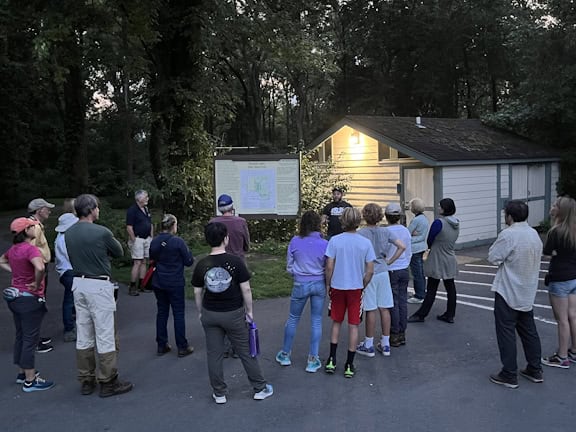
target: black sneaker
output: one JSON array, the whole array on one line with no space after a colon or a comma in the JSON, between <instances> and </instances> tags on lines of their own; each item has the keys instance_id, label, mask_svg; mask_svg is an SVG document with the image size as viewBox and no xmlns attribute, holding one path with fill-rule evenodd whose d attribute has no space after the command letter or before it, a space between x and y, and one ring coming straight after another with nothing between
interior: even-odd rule
<instances>
[{"instance_id":1,"label":"black sneaker","mask_svg":"<svg viewBox=\"0 0 576 432\"><path fill-rule=\"evenodd\" d=\"M168 344L166 344L166 345L162 347L158 347L157 351L157 355L160 356L161 356L171 351L172 347Z\"/></svg>"},{"instance_id":2,"label":"black sneaker","mask_svg":"<svg viewBox=\"0 0 576 432\"><path fill-rule=\"evenodd\" d=\"M49 337L41 337L39 343L39 344L44 345L50 344L52 341L53 340Z\"/></svg>"},{"instance_id":3,"label":"black sneaker","mask_svg":"<svg viewBox=\"0 0 576 432\"><path fill-rule=\"evenodd\" d=\"M410 323L421 323L425 322L425 318L415 314L414 314L409 317L408 316L407 322Z\"/></svg>"},{"instance_id":4,"label":"black sneaker","mask_svg":"<svg viewBox=\"0 0 576 432\"><path fill-rule=\"evenodd\" d=\"M515 389L519 387L518 382L516 377L510 378L503 377L500 373L496 374L491 374L489 378L491 382L508 388Z\"/></svg>"},{"instance_id":5,"label":"black sneaker","mask_svg":"<svg viewBox=\"0 0 576 432\"><path fill-rule=\"evenodd\" d=\"M543 383L543 373L541 370L533 371L535 370L530 370L527 368L519 371L520 375L534 383Z\"/></svg>"},{"instance_id":6,"label":"black sneaker","mask_svg":"<svg viewBox=\"0 0 576 432\"><path fill-rule=\"evenodd\" d=\"M54 382L50 381L44 379L39 376L36 376L34 381L30 382L25 381L21 390L27 393L32 392L48 390L55 386Z\"/></svg>"},{"instance_id":7,"label":"black sneaker","mask_svg":"<svg viewBox=\"0 0 576 432\"><path fill-rule=\"evenodd\" d=\"M39 344L36 349L36 353L47 353L53 351L54 347L50 345L44 344Z\"/></svg>"},{"instance_id":8,"label":"black sneaker","mask_svg":"<svg viewBox=\"0 0 576 432\"><path fill-rule=\"evenodd\" d=\"M444 322L452 324L454 323L454 318L452 317L447 316L446 314L442 314L437 316L437 319Z\"/></svg>"},{"instance_id":9,"label":"black sneaker","mask_svg":"<svg viewBox=\"0 0 576 432\"><path fill-rule=\"evenodd\" d=\"M344 377L347 378L353 378L355 374L355 368L353 364L347 364L346 366L345 364Z\"/></svg>"},{"instance_id":10,"label":"black sneaker","mask_svg":"<svg viewBox=\"0 0 576 432\"><path fill-rule=\"evenodd\" d=\"M325 372L329 374L334 374L336 369L336 362L331 356L326 363L325 368Z\"/></svg>"},{"instance_id":11,"label":"black sneaker","mask_svg":"<svg viewBox=\"0 0 576 432\"><path fill-rule=\"evenodd\" d=\"M16 380L16 384L24 384L25 382L25 373L18 373ZM35 376L36 377L40 376L40 375L39 371L36 371Z\"/></svg>"},{"instance_id":12,"label":"black sneaker","mask_svg":"<svg viewBox=\"0 0 576 432\"><path fill-rule=\"evenodd\" d=\"M194 352L194 348L192 346L188 346L187 348L181 349L178 350L178 357L180 358L185 357L193 353Z\"/></svg>"}]
</instances>

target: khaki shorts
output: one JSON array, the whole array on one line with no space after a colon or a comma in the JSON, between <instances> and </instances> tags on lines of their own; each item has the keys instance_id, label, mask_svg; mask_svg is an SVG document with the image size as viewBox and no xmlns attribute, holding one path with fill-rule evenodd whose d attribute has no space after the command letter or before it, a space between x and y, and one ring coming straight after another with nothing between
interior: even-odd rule
<instances>
[{"instance_id":1,"label":"khaki shorts","mask_svg":"<svg viewBox=\"0 0 576 432\"><path fill-rule=\"evenodd\" d=\"M144 239L136 237L134 242L128 241L128 245L131 252L131 258L138 260L149 258L149 251L150 245L152 238L150 237Z\"/></svg>"}]
</instances>

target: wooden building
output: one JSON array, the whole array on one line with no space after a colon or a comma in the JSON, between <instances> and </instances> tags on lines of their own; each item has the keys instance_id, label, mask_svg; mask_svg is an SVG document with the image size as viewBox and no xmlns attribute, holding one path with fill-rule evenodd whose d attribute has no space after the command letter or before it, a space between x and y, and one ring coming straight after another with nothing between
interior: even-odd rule
<instances>
[{"instance_id":1,"label":"wooden building","mask_svg":"<svg viewBox=\"0 0 576 432\"><path fill-rule=\"evenodd\" d=\"M421 197L427 205L427 216L433 220L439 200L445 197L454 199L457 209L457 217L462 221L458 247L465 247L490 243L504 227L503 207L508 199L519 199L527 201L530 209L529 223L534 226L547 219L551 204L556 197L556 185L559 175L559 154L517 135L489 127L474 119L453 119L359 116L347 116L312 142L311 148L316 150L319 162L332 158L338 172L351 175L351 185L345 199L358 208L369 202L376 202L383 206L392 201L400 202L406 209L411 198ZM406 212L407 218L411 217L410 212Z\"/></svg>"}]
</instances>

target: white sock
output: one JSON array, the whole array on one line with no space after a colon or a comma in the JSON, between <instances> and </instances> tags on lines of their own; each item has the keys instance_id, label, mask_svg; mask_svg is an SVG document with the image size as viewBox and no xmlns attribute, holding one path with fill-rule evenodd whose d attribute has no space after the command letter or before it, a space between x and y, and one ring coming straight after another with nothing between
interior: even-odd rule
<instances>
[{"instance_id":1,"label":"white sock","mask_svg":"<svg viewBox=\"0 0 576 432\"><path fill-rule=\"evenodd\" d=\"M389 346L390 344L390 336L386 336L382 335L381 340L381 344L384 348L384 346Z\"/></svg>"},{"instance_id":2,"label":"white sock","mask_svg":"<svg viewBox=\"0 0 576 432\"><path fill-rule=\"evenodd\" d=\"M373 337L365 337L364 343L365 347L369 349L369 348L373 347L373 343L374 339Z\"/></svg>"}]
</instances>

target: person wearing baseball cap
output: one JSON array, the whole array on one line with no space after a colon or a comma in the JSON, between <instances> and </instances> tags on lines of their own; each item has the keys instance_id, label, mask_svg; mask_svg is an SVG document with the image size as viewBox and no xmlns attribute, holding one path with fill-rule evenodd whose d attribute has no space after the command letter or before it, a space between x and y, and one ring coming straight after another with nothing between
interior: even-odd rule
<instances>
[{"instance_id":1,"label":"person wearing baseball cap","mask_svg":"<svg viewBox=\"0 0 576 432\"><path fill-rule=\"evenodd\" d=\"M232 197L227 194L223 194L218 197L217 204L218 210L222 215L211 218L209 223L220 222L225 224L228 230L229 242L226 248L226 252L240 257L245 261L245 253L249 250L250 242L250 236L247 224L245 219L235 215L234 203Z\"/></svg>"},{"instance_id":2,"label":"person wearing baseball cap","mask_svg":"<svg viewBox=\"0 0 576 432\"><path fill-rule=\"evenodd\" d=\"M51 211L55 206L54 204L48 202L42 198L35 198L28 205L29 218L39 222L38 226L36 229L36 237L33 244L39 248L42 254L45 263L51 262L51 252L46 239L44 227L44 222L49 218Z\"/></svg>"},{"instance_id":3,"label":"person wearing baseball cap","mask_svg":"<svg viewBox=\"0 0 576 432\"><path fill-rule=\"evenodd\" d=\"M44 223L49 217L55 205L42 198L35 198L29 202L28 207L29 219L40 222L35 227L35 236L31 243L41 251L45 266L45 283L45 291L47 290L48 280L48 263L52 260L51 251L46 238ZM51 337L41 337L37 350L40 353L44 353L52 351L53 347L49 345L51 341Z\"/></svg>"},{"instance_id":4,"label":"person wearing baseball cap","mask_svg":"<svg viewBox=\"0 0 576 432\"><path fill-rule=\"evenodd\" d=\"M339 186L335 186L332 191L333 201L325 206L322 212L322 224L328 223L327 236L328 241L333 236L343 233L343 231L340 220L340 217L346 208L352 207L349 203L343 200L344 188Z\"/></svg>"},{"instance_id":5,"label":"person wearing baseball cap","mask_svg":"<svg viewBox=\"0 0 576 432\"><path fill-rule=\"evenodd\" d=\"M234 203L232 197L227 194L221 194L217 200L217 207L222 216L217 216L210 219L209 223L213 223L218 222L222 223L226 226L229 240L225 248L227 253L240 257L246 266L245 253L249 250L250 244L250 235L246 220L243 218L235 215ZM226 336L225 343L226 349L225 356L238 357Z\"/></svg>"},{"instance_id":6,"label":"person wearing baseball cap","mask_svg":"<svg viewBox=\"0 0 576 432\"><path fill-rule=\"evenodd\" d=\"M12 273L11 284L11 296L6 298L8 306L14 317L15 331L15 339L13 356L14 362L19 368L16 380L17 384L22 384L22 389L25 393L47 390L53 387L54 383L39 376L35 368L35 354L39 341L41 323L47 311L44 296L45 285L44 272L45 264L40 250L32 244L39 222L25 217L20 217L12 221L10 228L14 237L12 247L0 257L0 267Z\"/></svg>"},{"instance_id":7,"label":"person wearing baseball cap","mask_svg":"<svg viewBox=\"0 0 576 432\"><path fill-rule=\"evenodd\" d=\"M406 333L408 315L407 308L407 300L408 296L407 291L409 280L409 273L408 269L411 259L412 254L411 245L411 235L407 228L401 224L401 220L403 213L400 204L396 202L391 202L386 207L384 212L386 220L388 224L387 228L391 235L402 242L406 248L401 255L392 263L388 267L390 283L392 290L394 307L390 310L391 317L390 345L393 347L399 347L406 344L405 331ZM398 248L395 244L388 244L385 253L386 258L394 256Z\"/></svg>"}]
</instances>

